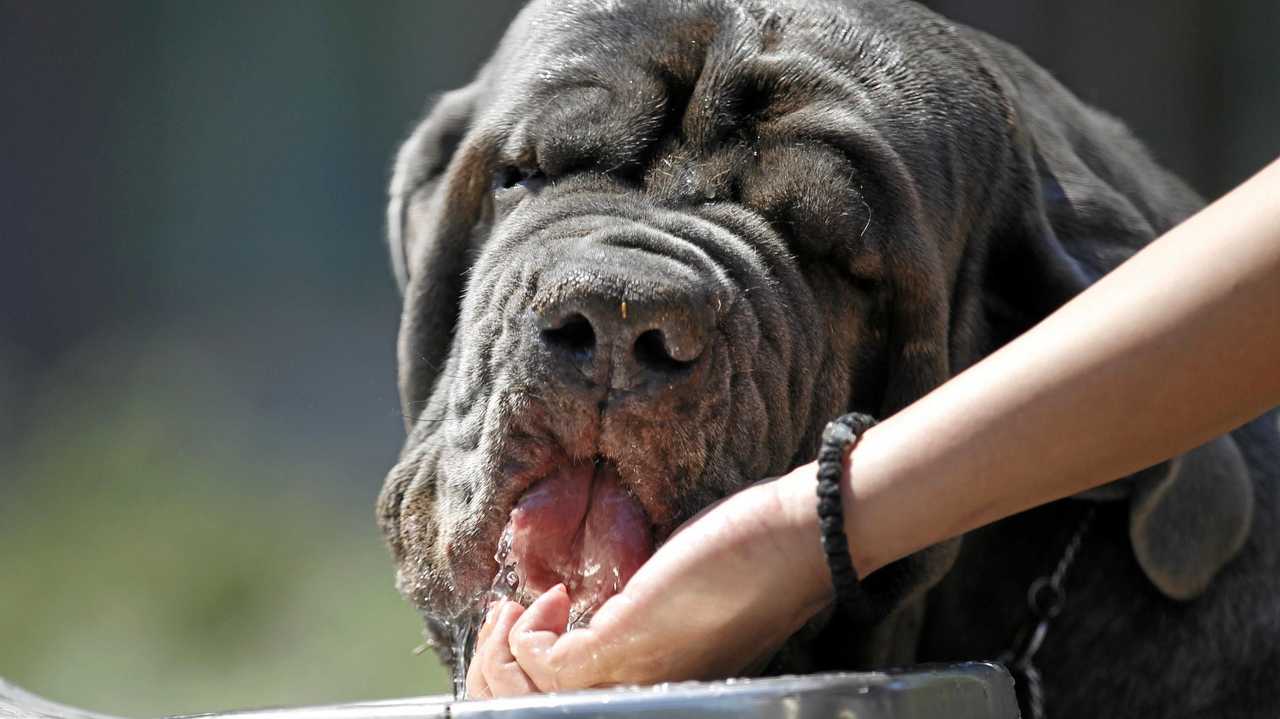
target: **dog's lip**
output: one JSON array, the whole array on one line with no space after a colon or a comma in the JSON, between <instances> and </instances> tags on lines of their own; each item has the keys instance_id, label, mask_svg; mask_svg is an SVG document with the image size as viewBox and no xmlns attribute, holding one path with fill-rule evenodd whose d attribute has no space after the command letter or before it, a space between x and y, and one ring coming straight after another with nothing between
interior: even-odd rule
<instances>
[{"instance_id":1,"label":"dog's lip","mask_svg":"<svg viewBox=\"0 0 1280 719\"><path fill-rule=\"evenodd\" d=\"M573 462L557 467L549 476L533 484L517 501L499 543L495 560L500 566L493 595L527 601L558 584L563 584L570 593L575 621L589 616L611 596L617 593L653 552L653 526L646 511L620 481L615 463L597 459Z\"/></svg>"},{"instance_id":2,"label":"dog's lip","mask_svg":"<svg viewBox=\"0 0 1280 719\"><path fill-rule=\"evenodd\" d=\"M495 501L492 515L504 522L521 498L536 484L549 476L560 466L585 461L565 453L559 453L554 460L539 462L536 466L503 474L504 485L500 495L500 501ZM625 471L613 458L605 455L595 455L588 460L597 463L612 463L618 470L622 483L645 512L655 537L664 537L674 530L667 523L653 519L665 515L665 507L656 505L648 499L647 493L634 491L633 482L627 480L630 473ZM493 544L496 545L500 530L494 533Z\"/></svg>"},{"instance_id":3,"label":"dog's lip","mask_svg":"<svg viewBox=\"0 0 1280 719\"><path fill-rule=\"evenodd\" d=\"M485 525L478 547L484 554L482 559L483 573L488 579L490 587L502 568L496 555L509 519L519 502L532 488L558 470L561 466L583 461L556 445L543 459L531 464L521 461L509 461L501 465L502 489L486 514ZM633 481L627 481L629 473L618 469L622 484L644 513L656 549L675 529L670 522L656 521L654 517L661 517L666 507L655 506L646 493L634 491ZM600 463L612 463L618 468L616 461L605 455L593 455L589 461ZM465 559L475 560L473 556Z\"/></svg>"}]
</instances>

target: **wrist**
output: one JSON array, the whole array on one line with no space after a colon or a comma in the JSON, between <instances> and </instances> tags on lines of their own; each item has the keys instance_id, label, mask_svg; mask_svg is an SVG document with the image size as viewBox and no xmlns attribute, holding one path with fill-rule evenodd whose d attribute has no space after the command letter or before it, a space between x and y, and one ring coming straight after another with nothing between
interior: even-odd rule
<instances>
[{"instance_id":1,"label":"wrist","mask_svg":"<svg viewBox=\"0 0 1280 719\"><path fill-rule=\"evenodd\" d=\"M854 568L860 579L883 565L865 533L865 505L867 482L855 482L855 476L865 480L870 472L874 472L876 443L870 440L879 427L872 427L858 443L855 451L845 453L842 464L841 491L844 519L844 527ZM811 540L803 553L806 563L810 560L820 568L820 574L826 590L831 590L831 578L822 549L817 508L817 464L812 462L797 468L775 481L788 531Z\"/></svg>"},{"instance_id":2,"label":"wrist","mask_svg":"<svg viewBox=\"0 0 1280 719\"><path fill-rule=\"evenodd\" d=\"M822 547L817 507L815 464L810 462L769 483L775 492L778 506L779 530L795 548L794 555L800 585L794 588L815 613L833 600L832 579Z\"/></svg>"}]
</instances>

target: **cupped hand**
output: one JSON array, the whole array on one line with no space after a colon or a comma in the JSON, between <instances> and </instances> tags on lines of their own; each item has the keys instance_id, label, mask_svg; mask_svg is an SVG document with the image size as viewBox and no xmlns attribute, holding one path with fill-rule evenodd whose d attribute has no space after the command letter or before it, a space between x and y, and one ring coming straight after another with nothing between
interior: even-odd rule
<instances>
[{"instance_id":1,"label":"cupped hand","mask_svg":"<svg viewBox=\"0 0 1280 719\"><path fill-rule=\"evenodd\" d=\"M604 602L587 627L566 631L571 599L561 585L548 591L526 609L507 601L492 608L481 632L467 682L470 696L503 696L594 687L735 676L764 661L831 600L830 577L819 545L811 465L783 478L758 484L714 504L682 526L635 574L621 592Z\"/></svg>"},{"instance_id":2,"label":"cupped hand","mask_svg":"<svg viewBox=\"0 0 1280 719\"><path fill-rule=\"evenodd\" d=\"M501 601L493 604L488 608L484 622L477 637L476 650L468 669L465 685L467 698L478 699L523 695L536 692L537 688L516 662L511 652L508 639L512 627L525 610L519 603L508 601Z\"/></svg>"}]
</instances>

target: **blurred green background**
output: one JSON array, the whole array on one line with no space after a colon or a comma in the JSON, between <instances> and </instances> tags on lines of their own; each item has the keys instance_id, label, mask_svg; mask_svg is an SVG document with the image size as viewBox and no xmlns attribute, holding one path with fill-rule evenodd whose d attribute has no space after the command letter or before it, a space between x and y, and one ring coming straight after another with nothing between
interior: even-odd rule
<instances>
[{"instance_id":1,"label":"blurred green background","mask_svg":"<svg viewBox=\"0 0 1280 719\"><path fill-rule=\"evenodd\" d=\"M393 590L391 565L373 523L373 500L404 434L394 386L394 337L399 309L381 241L383 191L391 156L433 94L462 83L482 61L518 5L513 2L2 2L0 6L0 675L58 701L134 716L435 693L447 688L434 656L412 654L420 639L417 617ZM1081 95L1126 119L1162 159L1208 195L1223 191L1280 152L1275 118L1280 115L1280 3L1161 1L937 0L931 5L1020 44Z\"/></svg>"}]
</instances>

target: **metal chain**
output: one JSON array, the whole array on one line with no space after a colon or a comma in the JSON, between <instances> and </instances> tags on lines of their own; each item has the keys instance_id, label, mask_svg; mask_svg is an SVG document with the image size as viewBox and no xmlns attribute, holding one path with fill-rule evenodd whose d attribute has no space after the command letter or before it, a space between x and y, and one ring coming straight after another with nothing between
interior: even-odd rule
<instances>
[{"instance_id":1,"label":"metal chain","mask_svg":"<svg viewBox=\"0 0 1280 719\"><path fill-rule=\"evenodd\" d=\"M1018 632L1012 647L999 657L999 661L1009 668L1017 681L1018 675L1023 678L1027 696L1030 719L1046 719L1044 700L1043 677L1033 662L1044 641L1049 629L1051 620L1060 614L1065 605L1066 595L1063 585L1067 573L1074 563L1094 516L1095 509L1090 507L1075 530L1055 568L1051 574L1039 577L1030 584L1027 591L1027 603L1036 623L1033 627L1025 626Z\"/></svg>"},{"instance_id":2,"label":"metal chain","mask_svg":"<svg viewBox=\"0 0 1280 719\"><path fill-rule=\"evenodd\" d=\"M1085 514L1067 546L1064 553L1050 578L1053 585L1060 587L1066 573L1074 562L1082 544L1086 532L1094 516L1095 508L1091 506Z\"/></svg>"}]
</instances>

